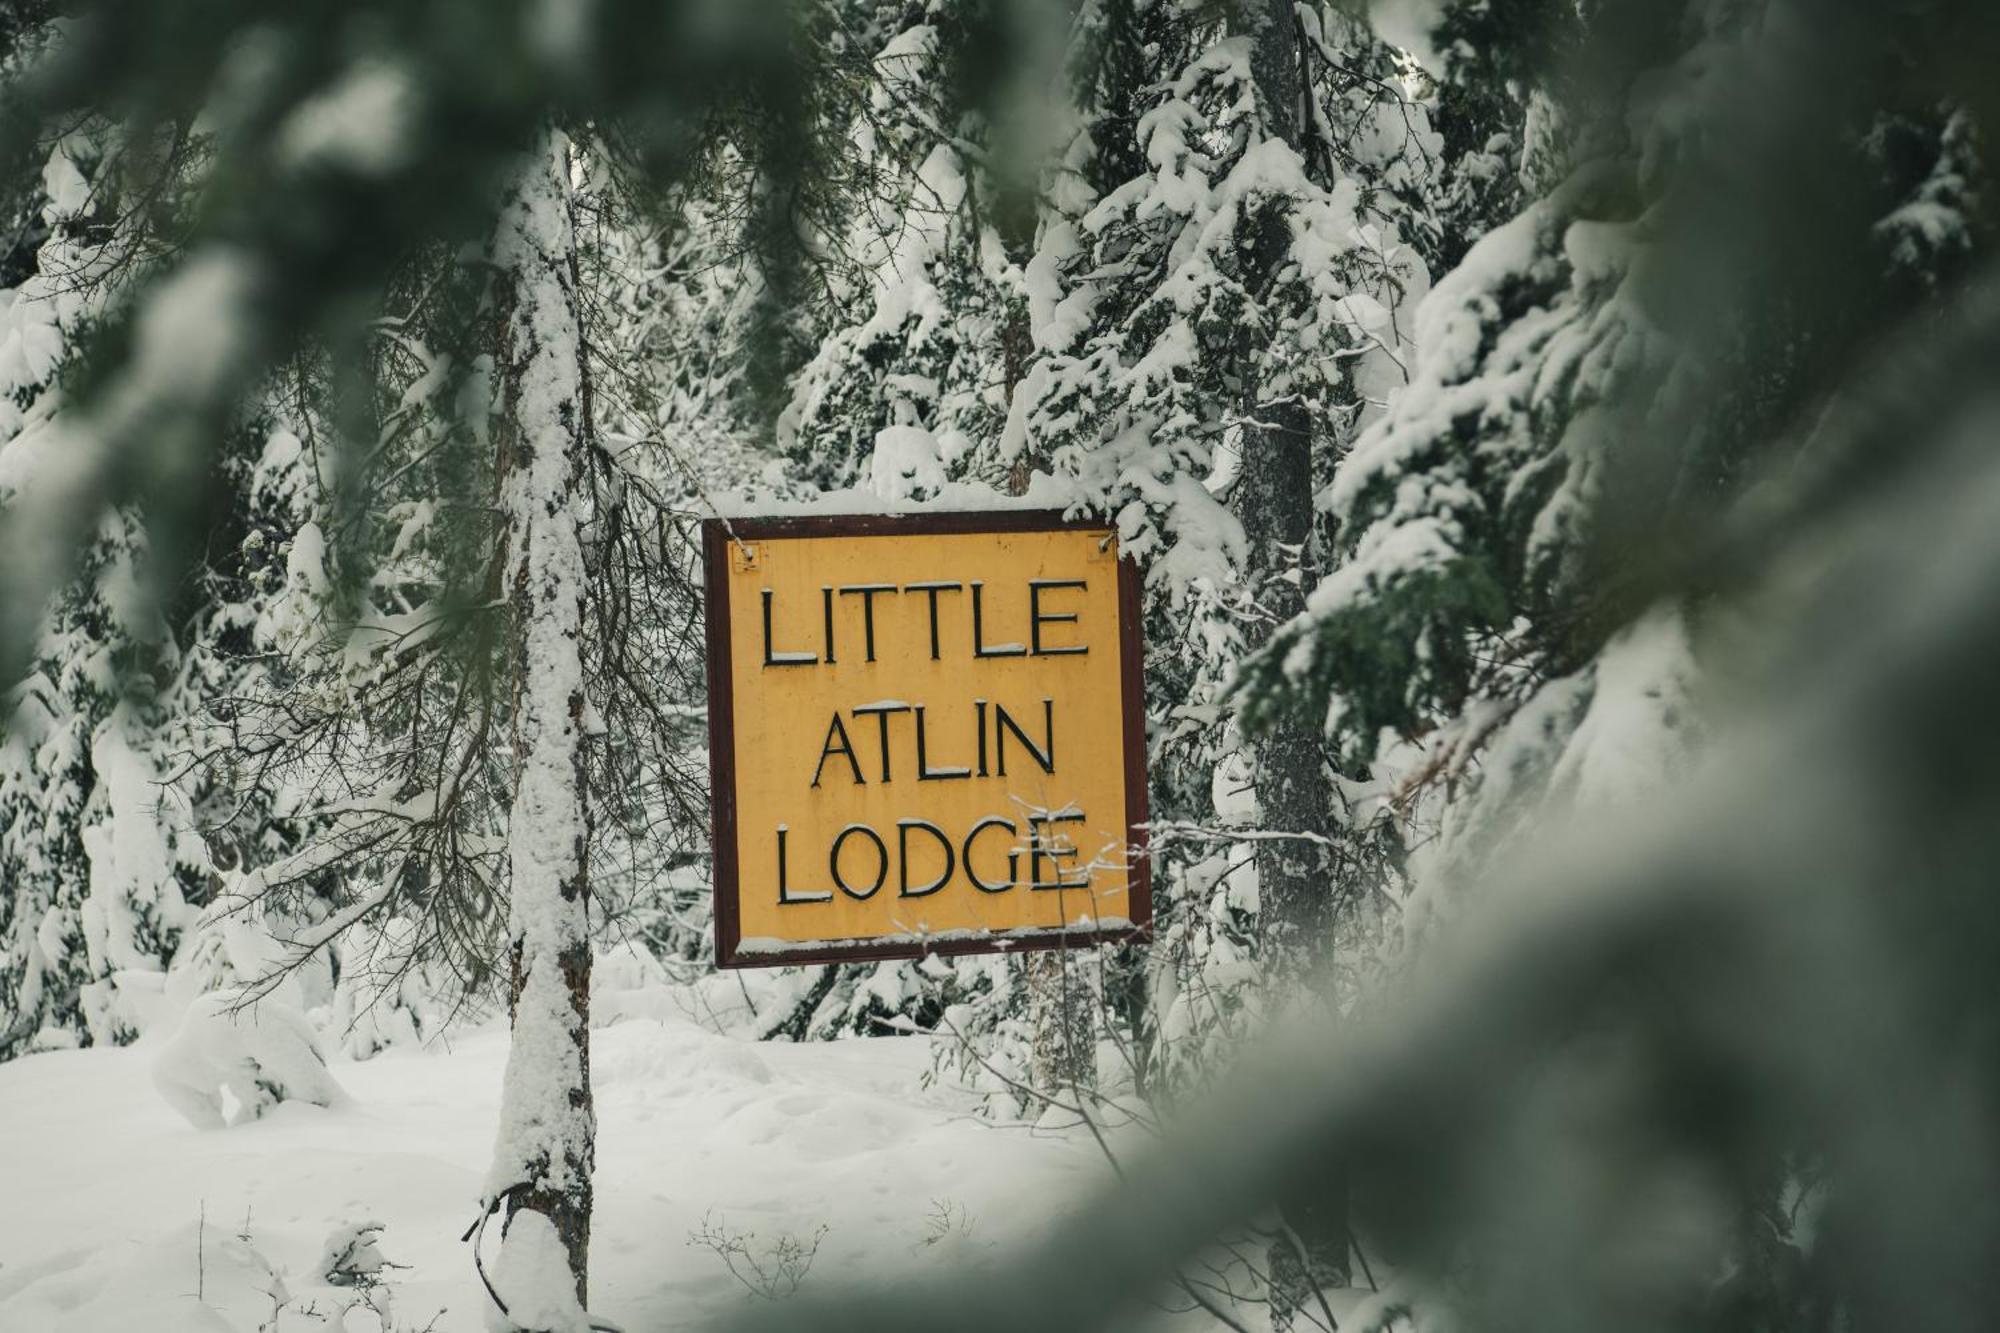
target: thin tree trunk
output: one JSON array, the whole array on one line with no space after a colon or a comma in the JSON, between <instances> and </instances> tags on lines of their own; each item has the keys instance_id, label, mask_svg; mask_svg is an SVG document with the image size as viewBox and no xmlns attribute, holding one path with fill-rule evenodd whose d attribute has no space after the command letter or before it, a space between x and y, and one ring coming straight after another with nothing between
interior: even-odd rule
<instances>
[{"instance_id":1,"label":"thin tree trunk","mask_svg":"<svg viewBox=\"0 0 2000 1333\"><path fill-rule=\"evenodd\" d=\"M581 649L585 568L581 532L589 406L576 294L576 260L566 140L552 130L527 163L507 202L495 239L499 397L493 424L507 522L514 786L508 834L512 1041L488 1197L506 1199L505 1235L494 1282L512 1327L554 1333L584 1329L591 1213L595 1123L589 1072L590 939L588 931Z\"/></svg>"},{"instance_id":2,"label":"thin tree trunk","mask_svg":"<svg viewBox=\"0 0 2000 1333\"><path fill-rule=\"evenodd\" d=\"M1252 742L1255 790L1263 829L1313 836L1262 840L1256 845L1262 953L1271 988L1281 1004L1294 996L1331 953L1338 899L1329 860L1318 837L1326 834L1335 797L1314 719L1287 712ZM1267 398L1252 378L1233 503L1248 540L1247 578L1261 613L1251 624L1247 649L1260 648L1273 629L1304 610L1305 561L1313 525L1313 429L1307 407L1295 397ZM1306 1311L1306 1323L1321 1322L1319 1292L1349 1282L1348 1184L1342 1171L1301 1181L1281 1212L1288 1232L1270 1246L1272 1326L1286 1330ZM1270 130L1311 160L1293 0L1240 0L1232 24L1253 38L1251 67ZM1290 233L1284 209L1269 205L1255 224L1252 286L1266 289L1288 260Z\"/></svg>"},{"instance_id":3,"label":"thin tree trunk","mask_svg":"<svg viewBox=\"0 0 2000 1333\"><path fill-rule=\"evenodd\" d=\"M1033 1030L1029 1086L1051 1097L1057 1097L1076 1089L1095 1087L1096 1027L1093 994L1064 949L1029 952L1024 961Z\"/></svg>"},{"instance_id":4,"label":"thin tree trunk","mask_svg":"<svg viewBox=\"0 0 2000 1333\"><path fill-rule=\"evenodd\" d=\"M1092 994L1064 949L1029 952L1023 958L1023 974L1028 996L1032 1032L1028 1086L1054 1097L1072 1089L1095 1087L1096 1022ZM1001 333L1005 395L1009 404L1027 371L1032 345L1026 302L1017 300ZM1026 447L1008 464L1007 493L1018 496L1027 492L1036 462Z\"/></svg>"}]
</instances>

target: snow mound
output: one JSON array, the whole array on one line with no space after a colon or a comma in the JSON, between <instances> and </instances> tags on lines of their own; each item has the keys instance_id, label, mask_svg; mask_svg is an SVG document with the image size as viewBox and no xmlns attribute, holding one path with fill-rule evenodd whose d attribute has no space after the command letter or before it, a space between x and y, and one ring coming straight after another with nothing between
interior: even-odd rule
<instances>
[{"instance_id":1,"label":"snow mound","mask_svg":"<svg viewBox=\"0 0 2000 1333\"><path fill-rule=\"evenodd\" d=\"M156 1089L195 1128L216 1129L258 1118L283 1101L297 1101L330 1108L346 1104L346 1095L328 1070L309 1021L295 1008L271 997L256 998L237 986L200 995L189 1007L178 1030L160 1049L151 1068Z\"/></svg>"}]
</instances>

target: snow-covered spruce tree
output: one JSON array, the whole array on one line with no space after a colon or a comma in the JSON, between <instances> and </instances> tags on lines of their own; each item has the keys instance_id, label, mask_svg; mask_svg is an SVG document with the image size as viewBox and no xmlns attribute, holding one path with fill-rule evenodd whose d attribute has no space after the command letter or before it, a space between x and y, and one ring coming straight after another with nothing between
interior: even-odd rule
<instances>
[{"instance_id":1,"label":"snow-covered spruce tree","mask_svg":"<svg viewBox=\"0 0 2000 1333\"><path fill-rule=\"evenodd\" d=\"M499 650L504 624L498 589L492 446L482 418L490 395L476 340L484 276L474 269L424 256L391 288L382 334L364 354L316 349L290 366L283 398L296 407L293 421L272 431L248 479L259 520L244 538L260 584L245 657L232 665L233 692L212 699L199 775L245 807L269 803L287 833L250 842L216 833L233 852L220 910L267 924L282 947L276 973L239 980L272 984L325 949L338 955L338 988L354 996L353 1010L416 979L448 998L492 999L499 968L507 717ZM351 470L364 447L385 467L385 483L361 494Z\"/></svg>"},{"instance_id":2,"label":"snow-covered spruce tree","mask_svg":"<svg viewBox=\"0 0 2000 1333\"><path fill-rule=\"evenodd\" d=\"M23 679L7 683L5 740L0 745L0 910L0 1060L44 1042L89 1040L81 1006L81 989L88 981L77 906L88 876L77 824L89 785L68 702L51 671L47 653L36 652ZM37 450L19 438L52 415L56 396L53 387L67 345L52 282L40 272L58 208L46 185L82 179L67 154L51 153L44 176L10 202L11 233L19 238L7 253L0 369L0 487L2 504L24 485Z\"/></svg>"},{"instance_id":3,"label":"snow-covered spruce tree","mask_svg":"<svg viewBox=\"0 0 2000 1333\"><path fill-rule=\"evenodd\" d=\"M512 695L512 797L507 821L509 1001L513 1032L488 1195L506 1202L504 1238L494 1284L511 1326L540 1333L583 1333L596 1134L589 1073L590 938L586 848L589 837L584 748L587 718L583 659L587 450L591 437L590 400L576 287L578 267L568 139L552 131L527 161L502 210L494 242L499 397L493 426L506 528L504 586L510 612L508 661Z\"/></svg>"},{"instance_id":4,"label":"snow-covered spruce tree","mask_svg":"<svg viewBox=\"0 0 2000 1333\"><path fill-rule=\"evenodd\" d=\"M1055 472L1082 507L1115 517L1126 549L1148 562L1148 667L1154 695L1154 871L1163 907L1150 989L1111 968L1106 989L1113 1004L1138 991L1109 1029L1134 1055L1134 1076L1196 1077L1197 1053L1242 1021L1244 961L1259 954L1284 987L1332 956L1343 895L1351 908L1383 848L1372 826L1342 834L1350 792L1336 790L1314 727L1292 725L1247 747L1214 705L1236 659L1297 608L1299 571L1318 562L1311 494L1401 377L1402 310L1423 292L1426 271L1410 239L1435 244L1424 206L1432 146L1422 109L1400 93L1394 56L1340 11L1287 4L1189 9L1107 2L1081 19L1073 70L1080 131L1048 190L1040 236L1025 273L1034 346L996 454ZM1313 1181L1293 1202L1294 1235L1312 1234L1310 1274L1290 1238L1272 1248L1274 1292L1283 1320L1304 1310L1314 1284L1345 1280L1346 1253L1337 1182Z\"/></svg>"},{"instance_id":5,"label":"snow-covered spruce tree","mask_svg":"<svg viewBox=\"0 0 2000 1333\"><path fill-rule=\"evenodd\" d=\"M589 253L571 216L570 168L538 155L512 193L484 263L421 250L391 281L383 317L364 346L310 348L274 395L297 426L273 429L246 480L252 502L242 564L255 588L218 618L250 621L248 660L227 665L204 750L203 776L265 813L280 838L259 843L233 838L224 909L274 930L277 950L249 974L228 950L229 979L264 988L330 954L334 976L327 1021L356 1054L506 995L525 1030L491 1202L552 1220L565 1272L572 1238L582 1259L587 1192L558 1195L552 1181L576 1182L577 1156L554 1153L546 1136L576 1136L543 1116L546 1075L585 1068L580 1046L567 1066L546 1066L551 976L570 1005L586 994L590 949L614 913L650 932L702 871L697 629L688 545L675 509L728 461L698 448L690 471L684 428L716 429L689 353L701 331L681 318L727 318L728 294L694 295L691 311L669 309L699 272L655 273L647 232L606 183L592 203ZM595 432L593 370L611 371L613 431ZM538 694L565 666L549 653L573 654L580 676L560 701ZM549 504L551 431L572 441L559 457L567 498ZM358 452L377 469L378 485L354 485ZM649 361L667 338L684 340L654 374ZM551 821L574 815L579 838L555 838ZM555 1035L581 1039L587 1008ZM670 952L698 933L676 924ZM560 383L558 356L580 358ZM551 767L551 745L575 762ZM521 1249L543 1226L526 1221Z\"/></svg>"},{"instance_id":6,"label":"snow-covered spruce tree","mask_svg":"<svg viewBox=\"0 0 2000 1333\"><path fill-rule=\"evenodd\" d=\"M422 1034L447 1013L506 997L522 1030L494 1170L493 1205L534 1218L509 1231L499 1283L526 1320L580 1299L588 1230L588 1135L546 1117L548 1087L566 1071L588 1126L586 855L582 642L583 526L590 518L589 434L566 145L556 138L530 159L508 197L484 264L420 250L389 283L384 317L368 342L314 346L297 356L273 396L291 416L243 471L249 513L239 555L248 587L218 587L213 619L240 640L217 646L209 717L193 741L199 778L243 807L264 806L264 837L216 828L231 862L198 966L209 984L236 983L258 997L313 969L330 976L333 1034L364 1055L397 1033ZM520 1259L548 1240L559 1285L520 1276ZM268 951L232 947L245 922L274 936ZM379 466L381 485L361 488L355 467Z\"/></svg>"},{"instance_id":7,"label":"snow-covered spruce tree","mask_svg":"<svg viewBox=\"0 0 2000 1333\"><path fill-rule=\"evenodd\" d=\"M992 26L1010 20L1005 8L956 0L931 0L919 7L867 4L833 9L839 20L822 40L834 77L821 124L822 155L841 164L837 188L820 192L806 240L812 283L796 294L795 325L811 334L814 350L792 378L775 433L784 461L778 484L802 494L858 484L891 502L921 501L949 480L978 479L1004 493L1022 477L993 451L1026 342L1019 264L1027 238L1015 194L995 168L989 94ZM972 960L818 968L778 986L755 1026L766 1036L793 1038L935 1025L951 1007L973 997L1005 996L1001 1006L1021 1018L1020 963ZM1021 1063L1000 1062L1026 1078L1028 1025L1021 1021Z\"/></svg>"},{"instance_id":8,"label":"snow-covered spruce tree","mask_svg":"<svg viewBox=\"0 0 2000 1333\"><path fill-rule=\"evenodd\" d=\"M1299 700L1292 714L1323 715L1348 764L1367 763L1385 734L1419 735L1460 708L1465 718L1417 768L1417 783L1453 778L1539 684L1583 664L1594 647L1589 632L1577 635L1576 614L1600 593L1578 578L1582 522L1618 431L1589 411L1598 402L1638 403L1670 387L1671 349L1621 291L1632 252L1626 242L1643 210L1622 145L1613 145L1479 242L1441 283L1419 316L1416 380L1341 468L1329 493L1345 557L1312 594L1310 614L1282 629L1245 695L1252 719L1268 714L1257 702L1264 685L1332 668L1329 648L1355 666ZM1481 6L1454 6L1440 20L1445 86L1478 88L1497 69L1516 80L1577 41L1573 20L1529 6L1503 31ZM1566 738L1588 693L1526 714L1524 731L1537 742ZM1554 671L1538 665L1521 640L1540 641L1546 654L1578 653ZM1576 607L1558 609L1547 594L1566 568ZM1524 755L1499 766L1493 786L1513 785ZM1300 647L1305 626L1316 623L1329 632ZM1483 693L1497 706L1464 708ZM1527 94L1553 107L1551 89ZM1680 385L1677 400L1686 404L1694 386ZM1537 759L1544 778L1555 753Z\"/></svg>"},{"instance_id":9,"label":"snow-covered spruce tree","mask_svg":"<svg viewBox=\"0 0 2000 1333\"><path fill-rule=\"evenodd\" d=\"M1182 713L1163 730L1180 742L1244 645L1254 646L1276 613L1260 599L1286 596L1299 561L1311 561L1311 513L1297 504L1399 377L1397 308L1422 292L1424 269L1399 235L1421 225L1405 201L1417 199L1426 165L1422 109L1403 102L1388 79L1388 54L1339 13L1247 6L1214 23L1182 29L1183 64L1163 76L1135 124L1137 175L1107 185L1076 217L1050 220L1030 270L1039 356L1014 404L1011 443L1037 450L1093 504L1117 517L1127 549L1148 562L1154 594L1179 611L1180 631L1162 636L1170 673L1177 642L1195 653L1176 688ZM1296 772L1309 791L1283 819L1317 833L1334 819L1333 799L1311 739L1277 767ZM1299 875L1262 887L1268 924L1327 897L1303 864ZM1217 732L1209 737L1209 771L1230 742Z\"/></svg>"},{"instance_id":10,"label":"snow-covered spruce tree","mask_svg":"<svg viewBox=\"0 0 2000 1333\"><path fill-rule=\"evenodd\" d=\"M1688 605L1649 606L1646 569L1669 552L1680 527L1732 492L1778 424L1826 394L1814 370L1962 269L1990 227L1976 151L1952 108L1907 105L1899 91L1877 84L1869 112L1828 117L1825 154L1810 184L1832 203L1793 265L1752 275L1762 296L1694 343L1676 334L1676 303L1654 277L1671 258L1653 245L1654 220L1717 199L1714 173L1729 154L1712 143L1717 101L1706 96L1718 71L1755 63L1765 5L1688 4L1685 22L1547 37L1548 25L1575 22L1560 11L1514 29L1524 49L1481 48L1477 59L1518 72L1545 71L1533 95L1562 134L1555 157L1576 162L1548 191L1475 244L1421 310L1414 382L1364 437L1327 492L1344 556L1251 668L1242 698L1253 721L1294 710L1322 718L1349 763L1362 763L1396 737L1423 741L1403 796L1406 807L1437 788L1449 835L1428 853L1442 865L1476 863L1552 796L1611 795L1657 779L1690 742ZM1552 71L1545 61L1588 44L1596 58ZM1442 32L1481 19L1481 5L1450 8ZM1839 282L1801 282L1808 263L1840 274ZM1448 62L1475 58L1465 43L1440 44ZM1732 250L1723 245L1708 270L1726 269Z\"/></svg>"},{"instance_id":11,"label":"snow-covered spruce tree","mask_svg":"<svg viewBox=\"0 0 2000 1333\"><path fill-rule=\"evenodd\" d=\"M1322 470L1342 446L1338 428L1350 425L1365 393L1341 384L1332 402L1349 418L1315 431L1311 399L1300 382L1301 360L1286 358L1244 374L1231 507L1243 525L1244 647L1253 651L1303 607L1302 584L1312 563L1315 444L1320 445ZM1256 852L1261 960L1281 997L1330 962L1343 901L1365 890L1335 878L1333 858L1326 854L1337 799L1317 729L1308 718L1287 715L1257 733L1248 749L1260 836ZM1273 1329L1289 1329L1311 1305L1314 1293L1349 1282L1348 1184L1344 1176L1318 1172L1284 1201L1284 1234L1269 1249L1269 1286ZM1239 6L1232 25L1248 42L1247 65L1265 141L1296 153L1301 185L1319 139L1306 72L1311 54L1295 25L1291 0ZM1235 224L1233 240L1244 262L1239 280L1247 300L1281 309L1285 270L1324 262L1318 254L1297 252L1293 200L1309 195L1295 187L1250 202ZM1241 319L1234 360L1253 366L1271 327L1266 318ZM1307 345L1325 356L1333 349Z\"/></svg>"},{"instance_id":12,"label":"snow-covered spruce tree","mask_svg":"<svg viewBox=\"0 0 2000 1333\"><path fill-rule=\"evenodd\" d=\"M166 781L170 771L162 738L178 654L161 591L144 577L146 536L134 511L119 506L102 512L90 540L37 627L26 676L11 687L0 771L0 874L9 886L0 920L0 1059L42 1042L129 1042L157 1007L164 973L205 886L206 854ZM12 262L20 280L0 297L0 508L30 503L40 475L64 467L64 381L79 374L70 355L145 267L157 239L151 217L135 219L126 201L145 192L170 199L185 164L177 153L158 161L130 153L117 131L85 123L49 147L28 218L39 244Z\"/></svg>"},{"instance_id":13,"label":"snow-covered spruce tree","mask_svg":"<svg viewBox=\"0 0 2000 1333\"><path fill-rule=\"evenodd\" d=\"M1857 44L1833 59L1841 29L1781 84L1812 130L1811 168L1787 176L1768 161L1746 168L1765 141L1748 105L1719 94L1729 80L1772 68L1767 39L1785 4L1688 5L1655 24L1632 25L1606 11L1559 43L1576 62L1552 71L1537 52L1481 50L1480 59L1544 72L1530 103L1545 110L1539 170L1557 164L1552 184L1473 245L1419 312L1413 382L1362 437L1326 491L1340 557L1246 672L1240 700L1253 727L1301 717L1322 721L1346 765L1377 763L1402 774L1395 804L1418 851L1412 928L1479 883L1483 866L1552 816L1659 791L1701 744L1703 609L1719 571L1676 570L1784 438L1801 447L1805 472L1857 465L1813 456L1814 430L1787 426L1838 412L1838 367L1877 329L1915 312L1986 246L1991 220L1977 153L1956 108L1927 105L1898 81L1896 44ZM1798 1238L1778 1200L1803 1186L1793 1163L1765 1160L1745 1179L1735 1301L1779 1301ZM1794 198L1774 204L1761 172L1777 172ZM1796 229L1782 246L1767 232L1780 216ZM1485 7L1467 4L1446 15L1479 18ZM1473 48L1440 42L1449 63Z\"/></svg>"},{"instance_id":14,"label":"snow-covered spruce tree","mask_svg":"<svg viewBox=\"0 0 2000 1333\"><path fill-rule=\"evenodd\" d=\"M604 733L590 750L592 803L591 897L601 914L599 933L639 940L677 976L693 976L712 952L712 902L707 859L707 778L702 699L705 686L697 518L712 511L712 496L744 486L773 460L757 429L748 371L760 285L741 236L718 200L692 185L650 202L644 185L597 154L587 154L578 205L580 267L594 430L590 484L598 514L586 555L591 571L586 690Z\"/></svg>"},{"instance_id":15,"label":"snow-covered spruce tree","mask_svg":"<svg viewBox=\"0 0 2000 1333\"><path fill-rule=\"evenodd\" d=\"M186 901L200 894L205 863L198 837L174 813L155 746L162 715L158 694L172 670L172 640L138 588L134 565L144 554L130 514L108 515L75 580L62 593L46 624L32 674L16 691L16 706L0 767L0 800L9 819L3 850L8 884L5 965L0 971L7 1025L0 1056L48 1043L121 1044L136 1038L157 1004L167 966L191 917Z\"/></svg>"},{"instance_id":16,"label":"snow-covered spruce tree","mask_svg":"<svg viewBox=\"0 0 2000 1333\"><path fill-rule=\"evenodd\" d=\"M1555 101L1538 90L1537 76L1561 78L1568 72L1561 63L1574 55L1581 38L1577 8L1524 0L1501 0L1479 5L1440 5L1434 0L1371 0L1368 17L1384 40L1400 49L1399 66L1405 81L1417 87L1439 138L1431 189L1435 231L1412 237L1435 275L1455 269L1471 245L1494 227L1517 214L1526 199L1543 192L1561 172L1563 151L1554 117Z\"/></svg>"},{"instance_id":17,"label":"snow-covered spruce tree","mask_svg":"<svg viewBox=\"0 0 2000 1333\"><path fill-rule=\"evenodd\" d=\"M1279 179L1254 183L1270 133L1254 105L1244 36L1230 41L1226 13L1112 1L1083 7L1072 33L1069 77L1075 120L1069 148L1044 181L1040 233L1022 272L1028 347L1010 356L1003 323L998 357L985 341L986 376L1012 391L1007 428L970 436L968 448L931 475L995 479L1052 470L1083 507L1118 517L1126 544L1151 562L1148 635L1156 752L1154 871L1163 888L1185 872L1191 892L1163 891L1162 956L1187 958L1190 945L1221 975L1242 975L1236 960L1254 951L1255 885L1245 870L1255 844L1218 848L1210 832L1217 791L1235 819L1249 817L1229 788L1240 779L1240 741L1224 727L1213 701L1256 616L1240 603L1241 533L1226 499L1243 422L1256 420L1243 385L1264 372L1280 385L1284 357L1309 364L1303 378L1322 405L1347 397L1339 424L1318 408L1324 467L1395 374L1375 343L1398 338L1388 313L1422 287L1422 268L1394 237L1428 229L1421 207L1427 161L1422 109L1400 99L1389 54L1341 17L1308 9L1284 29L1290 49L1305 56L1319 132L1307 146L1312 167L1295 151L1310 259L1259 285L1232 244L1235 223L1289 197ZM1036 1084L1030 993L1010 969L963 961L900 991L943 1005L943 1019L981 1048L962 1073L1019 1088ZM1128 958L1106 969L1100 1000L1138 1081L1148 1082L1160 1032L1191 1056L1231 1008L1201 976L1156 976L1160 1015L1149 1016L1144 967ZM1266 356L1231 331L1251 286L1271 302L1268 327L1283 331ZM1183 149L1156 164L1147 153L1181 136ZM893 345L875 375L892 378L901 368ZM1176 824L1201 830L1177 845ZM935 323L953 328L948 302Z\"/></svg>"},{"instance_id":18,"label":"snow-covered spruce tree","mask_svg":"<svg viewBox=\"0 0 2000 1333\"><path fill-rule=\"evenodd\" d=\"M504 528L493 519L500 483L488 415L495 400L486 267L425 251L397 279L357 377L368 407L355 431L371 444L344 443L334 418L334 365L324 351L298 359L283 401L305 405L298 430L275 430L252 474L252 491L277 528L250 534L264 561L246 686L221 699L203 766L244 805L266 805L290 832L251 849L230 880L231 907L268 918L297 962L321 947L335 955L335 1010L360 1024L339 1034L359 1054L398 1030L429 1034L448 1014L502 998L512 695L505 663ZM610 381L613 428L591 443L585 487L594 521L588 536L586 691L593 701L590 796L601 837L592 839L594 903L643 937L668 928L667 951L685 954L702 933L676 917L700 871L699 710L690 546L677 511L689 488L687 448L698 470L718 461L684 432L711 427L693 388L650 374L648 341L699 334L667 323L632 288L665 285L636 254L614 280L612 254L642 235L595 200L589 354ZM351 471L362 448L383 471L381 484L356 492Z\"/></svg>"},{"instance_id":19,"label":"snow-covered spruce tree","mask_svg":"<svg viewBox=\"0 0 2000 1333\"><path fill-rule=\"evenodd\" d=\"M879 50L856 52L852 36L842 54L866 69L841 111L857 169L847 194L850 212L822 242L827 307L817 318L826 327L811 361L796 376L777 430L779 446L801 478L827 489L866 483L891 499L934 492L976 440L996 434L1005 413L1004 340L1012 306L1018 303L1018 268L995 224L997 184L984 174L983 123L970 107L953 59L963 50L964 29L985 7L962 0L929 0L919 9L878 29Z\"/></svg>"},{"instance_id":20,"label":"snow-covered spruce tree","mask_svg":"<svg viewBox=\"0 0 2000 1333\"><path fill-rule=\"evenodd\" d=\"M193 605L180 622L183 653L167 698L169 722L162 736L218 882L227 882L297 851L309 837L310 821L299 816L300 792L265 762L269 748L255 745L243 729L260 701L282 696L295 687L289 650L315 617L319 566L306 564L312 544L293 545L301 530L324 519L325 494L313 449L293 430L265 418L249 421L222 448L214 484L226 503L188 592ZM227 901L212 903L206 919L175 968L193 988L252 982L256 973L231 967L212 926L242 927ZM307 911L331 909L333 893L305 894L300 898Z\"/></svg>"}]
</instances>

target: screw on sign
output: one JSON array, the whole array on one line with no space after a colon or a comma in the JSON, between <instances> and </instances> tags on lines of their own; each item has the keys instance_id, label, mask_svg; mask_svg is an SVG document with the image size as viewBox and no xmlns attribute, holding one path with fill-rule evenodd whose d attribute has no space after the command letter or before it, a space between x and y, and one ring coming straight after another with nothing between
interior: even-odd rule
<instances>
[{"instance_id":1,"label":"screw on sign","mask_svg":"<svg viewBox=\"0 0 2000 1333\"><path fill-rule=\"evenodd\" d=\"M1108 529L1034 511L980 514L711 520L705 527L718 962L733 967L1088 944L1143 932L1151 917L1142 839L1146 800L1137 574Z\"/></svg>"}]
</instances>

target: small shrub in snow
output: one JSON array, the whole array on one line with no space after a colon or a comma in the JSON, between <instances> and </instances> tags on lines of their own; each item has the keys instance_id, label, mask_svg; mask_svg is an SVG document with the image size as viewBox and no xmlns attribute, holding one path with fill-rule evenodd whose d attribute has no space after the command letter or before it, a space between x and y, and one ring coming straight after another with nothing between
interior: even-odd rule
<instances>
[{"instance_id":1,"label":"small shrub in snow","mask_svg":"<svg viewBox=\"0 0 2000 1333\"><path fill-rule=\"evenodd\" d=\"M271 1318L259 1333L421 1333L435 1326L436 1318L423 1325L394 1323L392 1291L387 1282L388 1271L404 1267L388 1260L378 1247L384 1224L374 1221L361 1221L340 1226L328 1235L314 1270L319 1282L292 1292L279 1283L271 1291L276 1305Z\"/></svg>"},{"instance_id":2,"label":"small shrub in snow","mask_svg":"<svg viewBox=\"0 0 2000 1333\"><path fill-rule=\"evenodd\" d=\"M326 1282L335 1286L363 1289L381 1286L386 1270L402 1266L391 1262L380 1252L379 1243L385 1224L377 1221L366 1221L346 1225L329 1234L317 1269Z\"/></svg>"},{"instance_id":3,"label":"small shrub in snow","mask_svg":"<svg viewBox=\"0 0 2000 1333\"><path fill-rule=\"evenodd\" d=\"M728 1230L724 1221L711 1211L688 1237L689 1246L709 1248L722 1260L730 1273L745 1289L768 1300L779 1300L795 1295L809 1272L828 1229L823 1224L804 1237L784 1231L768 1242L759 1242L755 1232Z\"/></svg>"},{"instance_id":4,"label":"small shrub in snow","mask_svg":"<svg viewBox=\"0 0 2000 1333\"><path fill-rule=\"evenodd\" d=\"M198 997L188 1009L180 1028L155 1057L152 1072L156 1088L176 1111L198 1128L218 1128L256 1118L283 1101L302 1101L326 1107L344 1105L347 1096L329 1073L308 1020L298 1010L274 998L254 999L241 988L226 988Z\"/></svg>"},{"instance_id":5,"label":"small shrub in snow","mask_svg":"<svg viewBox=\"0 0 2000 1333\"><path fill-rule=\"evenodd\" d=\"M962 1203L948 1198L933 1199L925 1218L925 1233L912 1251L945 1262L959 1262L973 1247L974 1220Z\"/></svg>"}]
</instances>

